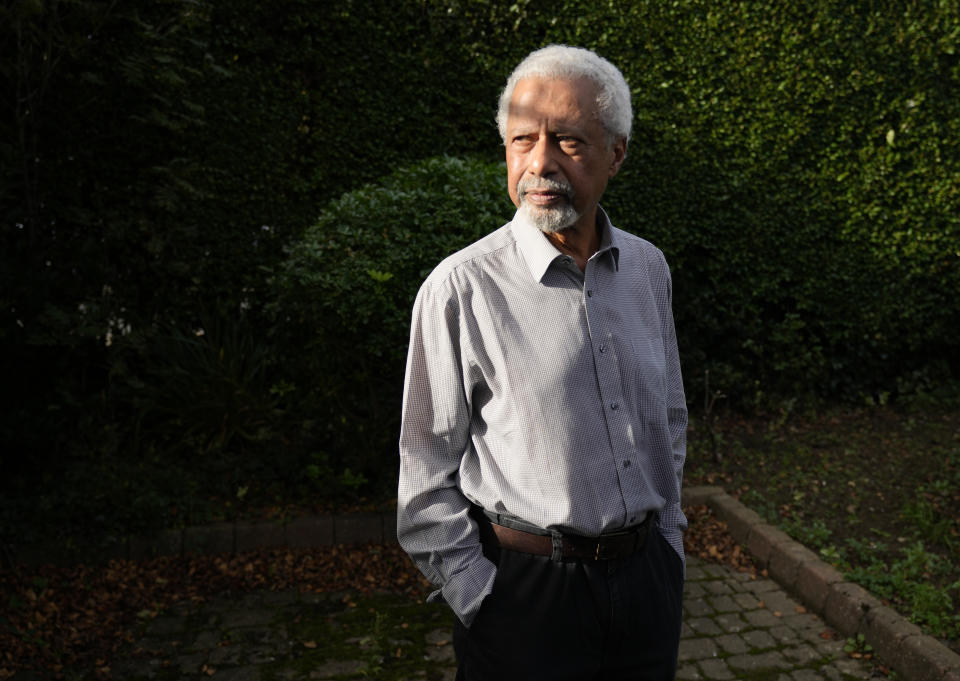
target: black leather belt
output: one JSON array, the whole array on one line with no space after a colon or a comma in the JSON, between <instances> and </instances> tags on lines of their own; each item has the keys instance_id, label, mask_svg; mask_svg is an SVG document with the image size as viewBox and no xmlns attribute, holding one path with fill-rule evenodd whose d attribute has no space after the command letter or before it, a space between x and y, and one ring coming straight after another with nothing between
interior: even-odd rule
<instances>
[{"instance_id":1,"label":"black leather belt","mask_svg":"<svg viewBox=\"0 0 960 681\"><path fill-rule=\"evenodd\" d=\"M561 559L608 560L628 557L643 548L651 526L651 517L656 514L649 514L642 523L626 531L607 534L596 537L588 537L566 534L559 536ZM491 541L501 548L535 555L554 556L554 536L537 534L489 522L489 529L493 532L481 532L482 538L486 541Z\"/></svg>"}]
</instances>

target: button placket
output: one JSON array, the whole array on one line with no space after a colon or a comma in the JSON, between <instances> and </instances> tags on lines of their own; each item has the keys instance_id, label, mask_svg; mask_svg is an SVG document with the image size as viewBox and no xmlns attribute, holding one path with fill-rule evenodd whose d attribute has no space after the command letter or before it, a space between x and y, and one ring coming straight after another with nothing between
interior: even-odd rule
<instances>
[{"instance_id":1,"label":"button placket","mask_svg":"<svg viewBox=\"0 0 960 681\"><path fill-rule=\"evenodd\" d=\"M621 488L620 492L626 505L627 490L635 486L639 470L632 460L635 445L633 441L630 415L625 402L616 344L603 313L603 302L597 280L601 277L594 262L590 261L585 272L583 296L583 302L595 351L595 366L601 399L606 406L605 413L606 427L614 463Z\"/></svg>"}]
</instances>

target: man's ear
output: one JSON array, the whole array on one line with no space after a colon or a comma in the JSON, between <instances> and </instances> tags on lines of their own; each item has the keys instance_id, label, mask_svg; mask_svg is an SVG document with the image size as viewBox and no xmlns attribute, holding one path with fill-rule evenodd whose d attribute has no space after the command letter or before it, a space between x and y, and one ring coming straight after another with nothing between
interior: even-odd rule
<instances>
[{"instance_id":1,"label":"man's ear","mask_svg":"<svg viewBox=\"0 0 960 681\"><path fill-rule=\"evenodd\" d=\"M612 144L613 158L610 165L608 177L613 178L618 172L626 157L627 147L628 142L626 138L621 138L616 140Z\"/></svg>"}]
</instances>

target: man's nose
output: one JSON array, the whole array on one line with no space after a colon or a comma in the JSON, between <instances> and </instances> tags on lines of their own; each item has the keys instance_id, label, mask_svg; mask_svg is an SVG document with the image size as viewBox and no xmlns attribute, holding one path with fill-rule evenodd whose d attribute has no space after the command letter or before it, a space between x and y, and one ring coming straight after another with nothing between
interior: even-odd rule
<instances>
[{"instance_id":1,"label":"man's nose","mask_svg":"<svg viewBox=\"0 0 960 681\"><path fill-rule=\"evenodd\" d=\"M531 153L530 162L530 169L536 176L546 176L554 173L557 169L554 144L547 135L542 135L538 140Z\"/></svg>"}]
</instances>

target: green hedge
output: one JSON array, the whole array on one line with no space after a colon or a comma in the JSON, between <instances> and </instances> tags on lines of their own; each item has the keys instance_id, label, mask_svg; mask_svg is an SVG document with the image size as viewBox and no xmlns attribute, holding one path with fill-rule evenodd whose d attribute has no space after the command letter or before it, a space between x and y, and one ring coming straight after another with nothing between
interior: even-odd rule
<instances>
[{"instance_id":1,"label":"green hedge","mask_svg":"<svg viewBox=\"0 0 960 681\"><path fill-rule=\"evenodd\" d=\"M960 287L960 60L960 8L956 2L834 3L731 2L554 3L428 0L321 3L309 1L90 0L58 13L58 3L21 2L0 9L3 86L22 95L0 112L0 340L7 387L0 408L0 437L9 444L3 463L22 490L43 483L66 457L134 457L172 447L175 419L158 424L146 443L139 408L163 392L157 367L176 364L153 336L194 333L212 309L254 342L265 365L252 373L299 380L323 344L343 340L310 327L307 315L270 329L264 316L293 303L277 277L302 240L322 250L346 238L321 213L350 214L338 197L437 155L498 161L502 154L493 120L497 94L511 68L531 49L553 41L592 47L621 66L634 92L635 132L625 167L604 201L616 223L662 246L674 271L676 317L689 396L700 395L705 371L733 404L750 407L781 399L879 399L901 391L930 390L958 374L960 310L954 299ZM400 379L369 360L371 386L331 382L309 388L325 400L314 427L300 427L310 415L288 413L274 422L296 450L316 441L323 462L347 460L359 442L387 458ZM359 320L373 304L389 304L388 325L359 344L367 358L403 356L403 335L387 331L401 322L410 302L394 293L413 288L435 254L426 248L394 271L391 257L372 250L363 269L394 276L324 302L332 319ZM302 457L290 456L290 474L303 470ZM124 345L150 356L130 362ZM494 226L509 218L509 207L495 213ZM142 400L130 399L129 386L141 386Z\"/></svg>"}]
</instances>

